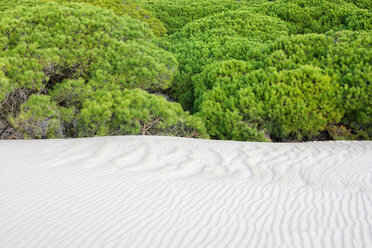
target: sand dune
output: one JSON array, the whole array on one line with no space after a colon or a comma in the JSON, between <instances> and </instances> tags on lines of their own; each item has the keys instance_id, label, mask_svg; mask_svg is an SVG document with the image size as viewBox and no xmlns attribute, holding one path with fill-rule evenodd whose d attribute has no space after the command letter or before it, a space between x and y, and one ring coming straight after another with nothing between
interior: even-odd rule
<instances>
[{"instance_id":1,"label":"sand dune","mask_svg":"<svg viewBox=\"0 0 372 248\"><path fill-rule=\"evenodd\" d=\"M216 247L372 247L372 142L318 142L294 144L260 143L212 141L162 137L130 136L67 140L17 141L0 141L0 247Z\"/></svg>"}]
</instances>

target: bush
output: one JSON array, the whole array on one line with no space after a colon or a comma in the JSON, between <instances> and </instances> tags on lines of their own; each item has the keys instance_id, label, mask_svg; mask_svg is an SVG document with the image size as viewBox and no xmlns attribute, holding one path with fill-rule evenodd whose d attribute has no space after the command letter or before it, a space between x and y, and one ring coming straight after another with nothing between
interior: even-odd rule
<instances>
[{"instance_id":1,"label":"bush","mask_svg":"<svg viewBox=\"0 0 372 248\"><path fill-rule=\"evenodd\" d=\"M263 53L262 58L266 66L275 67L279 70L294 68L310 64L321 68L339 85L338 90L341 93L340 106L344 110L345 114L341 121L343 125L345 125L355 131L362 131L366 132L368 136L372 137L372 102L369 100L372 99L372 69L370 58L372 57L370 46L372 42L370 34L366 32L339 31L341 32L332 32L325 34L311 34L294 36L288 39L280 39L272 45L267 53Z\"/></svg>"},{"instance_id":2,"label":"bush","mask_svg":"<svg viewBox=\"0 0 372 248\"><path fill-rule=\"evenodd\" d=\"M354 140L360 137L354 134L353 135L350 129L348 129L344 126L340 125L340 126L333 124L330 125L326 127L327 134L334 140Z\"/></svg>"},{"instance_id":3,"label":"bush","mask_svg":"<svg viewBox=\"0 0 372 248\"><path fill-rule=\"evenodd\" d=\"M188 115L188 113L183 111L181 106L177 103L173 103L166 101L164 97L149 94L139 89L129 90L125 90L121 91L97 91L88 99L84 102L80 113L77 118L78 136L82 137L91 136L118 135L131 135L140 134L177 136L186 137L190 137L209 138L204 125L198 117Z\"/></svg>"},{"instance_id":4,"label":"bush","mask_svg":"<svg viewBox=\"0 0 372 248\"><path fill-rule=\"evenodd\" d=\"M295 25L297 29L297 33L323 33L332 30L338 30L349 29L356 30L368 28L369 30L371 28L370 19L358 20L364 22L363 24L355 25L348 25L348 22L352 21L352 16L355 16L355 12L359 12L359 15L365 15L370 16L371 14L366 10L358 9L355 5L346 3L344 1L336 0L327 1L321 0L283 0L281 1L276 1L265 4L255 6L254 9L258 12L266 15L278 17L285 21L289 22Z\"/></svg>"},{"instance_id":5,"label":"bush","mask_svg":"<svg viewBox=\"0 0 372 248\"><path fill-rule=\"evenodd\" d=\"M1 1L0 2L0 11L4 11L9 10L16 8L20 6L29 7L34 7L39 6L44 4L40 1L36 0L3 0Z\"/></svg>"},{"instance_id":6,"label":"bush","mask_svg":"<svg viewBox=\"0 0 372 248\"><path fill-rule=\"evenodd\" d=\"M25 103L21 105L20 111L16 117L11 119L13 126L16 130L16 133L20 133L22 138L33 138L31 139L40 138L60 138L65 137L65 130L63 123L68 122L73 118L74 112L73 108L68 109L60 107L54 102L51 101L49 96L43 95L31 95L29 99Z\"/></svg>"},{"instance_id":7,"label":"bush","mask_svg":"<svg viewBox=\"0 0 372 248\"><path fill-rule=\"evenodd\" d=\"M244 7L250 6L252 1L246 2L242 1L228 0L179 0L175 1L171 0L161 0L159 1L144 1L142 4L145 8L152 12L155 17L165 24L169 34L172 34L178 31L187 24L193 21L212 15L219 13L233 10L237 10Z\"/></svg>"},{"instance_id":8,"label":"bush","mask_svg":"<svg viewBox=\"0 0 372 248\"><path fill-rule=\"evenodd\" d=\"M89 4L96 6L107 8L112 10L118 15L126 15L130 17L141 21L148 24L151 29L155 35L160 37L165 35L167 31L163 23L159 20L153 17L151 13L143 8L139 4L129 0L124 1L122 0L63 0L43 0L46 1L51 1L63 3L69 2L73 2Z\"/></svg>"},{"instance_id":9,"label":"bush","mask_svg":"<svg viewBox=\"0 0 372 248\"><path fill-rule=\"evenodd\" d=\"M352 3L360 8L362 8L370 10L372 7L372 2L368 0L344 0L345 2Z\"/></svg>"},{"instance_id":10,"label":"bush","mask_svg":"<svg viewBox=\"0 0 372 248\"><path fill-rule=\"evenodd\" d=\"M311 140L318 139L372 139L372 111L371 20L370 1L328 0L282 0L278 1L256 0L237 1L233 0L145 0L71 0L55 0L60 4L45 0L2 0L0 4L0 138L51 138L138 134L165 135L222 139L265 141ZM168 102L168 97L181 103ZM164 36L167 26L169 36Z\"/></svg>"},{"instance_id":11,"label":"bush","mask_svg":"<svg viewBox=\"0 0 372 248\"><path fill-rule=\"evenodd\" d=\"M372 13L371 11L363 10L356 10L350 15L346 18L347 28L351 30L371 30L372 28Z\"/></svg>"},{"instance_id":12,"label":"bush","mask_svg":"<svg viewBox=\"0 0 372 248\"><path fill-rule=\"evenodd\" d=\"M284 22L278 19L253 13L249 11L229 11L231 12L222 13L204 18L188 24L180 31L170 36L162 46L176 54L179 62L179 73L174 81L172 95L176 99L187 109L192 110L194 99L194 90L191 81L192 76L201 72L205 66L214 62L233 58L240 60L249 60L253 59L260 54L261 47L265 46L265 43L269 43L279 37L288 36L290 32L290 26Z\"/></svg>"},{"instance_id":13,"label":"bush","mask_svg":"<svg viewBox=\"0 0 372 248\"><path fill-rule=\"evenodd\" d=\"M0 79L0 112L1 122L10 123L7 119L9 114L13 115L22 103L32 94L46 94L55 88L62 89L58 85L67 80L82 80L79 85L92 91L99 89L134 88L140 87L153 92L160 91L169 87L177 67L177 62L171 54L159 48L151 42L154 37L147 25L125 16L118 17L111 11L80 4L64 4L23 1L4 1L16 6L0 12L0 64L1 68ZM23 97L15 98L18 92L22 92ZM69 99L64 99L66 105ZM7 100L11 95L12 101Z\"/></svg>"},{"instance_id":14,"label":"bush","mask_svg":"<svg viewBox=\"0 0 372 248\"><path fill-rule=\"evenodd\" d=\"M245 137L238 126L248 122L250 129L253 125L258 130L266 130L274 140L301 139L313 139L329 125L344 125L356 136L365 138L372 137L371 127L372 120L371 103L372 95L371 80L372 70L370 59L372 55L370 50L371 38L367 32L342 31L325 34L318 34L298 35L287 38L283 37L265 47L255 61L226 61L205 66L203 72L192 77L192 82L195 88L195 110L200 112L196 114L204 119L211 136L223 139L238 139ZM213 116L213 108L217 109L217 114Z\"/></svg>"},{"instance_id":15,"label":"bush","mask_svg":"<svg viewBox=\"0 0 372 248\"><path fill-rule=\"evenodd\" d=\"M245 130L250 129L265 131L269 133L272 139L279 140L311 138L317 135L331 122L338 122L342 115L342 111L337 106L337 85L332 83L331 79L322 69L309 66L304 66L294 70L285 70L278 72L272 69L262 69L250 71L249 66L247 68L247 73L238 73L234 71L225 71L224 68L242 68L242 64L235 61L228 61L210 68L210 72L203 72L212 87L200 96L197 115L203 118L211 136L221 139L235 139L252 140L252 136Z\"/></svg>"}]
</instances>

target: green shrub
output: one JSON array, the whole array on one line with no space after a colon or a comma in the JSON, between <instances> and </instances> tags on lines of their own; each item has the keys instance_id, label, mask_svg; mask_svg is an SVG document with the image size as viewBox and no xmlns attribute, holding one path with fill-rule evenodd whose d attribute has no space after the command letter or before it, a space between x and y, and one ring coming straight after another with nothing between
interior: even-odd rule
<instances>
[{"instance_id":1,"label":"green shrub","mask_svg":"<svg viewBox=\"0 0 372 248\"><path fill-rule=\"evenodd\" d=\"M178 1L170 0L156 0L154 1L143 1L142 4L145 8L152 12L154 16L158 18L162 22L166 25L169 34L172 34L178 31L188 23L215 14L232 10L237 10L244 7L250 6L254 2L258 1L248 1L250 2L231 0L176 0Z\"/></svg>"},{"instance_id":2,"label":"green shrub","mask_svg":"<svg viewBox=\"0 0 372 248\"><path fill-rule=\"evenodd\" d=\"M359 12L359 15L363 15L370 16L371 14L366 10L358 9L355 5L346 3L344 1L336 0L327 1L323 0L284 0L280 1L276 1L265 4L255 6L253 9L260 13L281 18L283 20L291 23L295 25L298 33L323 33L332 30L336 30L351 29L355 30L364 29L371 29L370 19L358 20L364 22L363 24L355 25L347 25L350 21L354 22L351 17L355 16L355 12Z\"/></svg>"},{"instance_id":3,"label":"green shrub","mask_svg":"<svg viewBox=\"0 0 372 248\"><path fill-rule=\"evenodd\" d=\"M0 69L1 67L0 74L0 101L2 102L6 97L7 93L12 91L13 89L13 85L9 82L9 78L7 77L6 76L4 72L9 65L9 63L5 60L1 58L0 59Z\"/></svg>"},{"instance_id":4,"label":"green shrub","mask_svg":"<svg viewBox=\"0 0 372 248\"><path fill-rule=\"evenodd\" d=\"M168 102L165 98L160 96L149 94L139 89L129 90L120 91L97 91L88 99L84 102L80 113L77 118L78 132L80 137L92 136L115 135L128 135L143 134L175 136L209 138L203 123L199 118L188 115L188 113L183 111L182 107L177 103Z\"/></svg>"},{"instance_id":5,"label":"green shrub","mask_svg":"<svg viewBox=\"0 0 372 248\"><path fill-rule=\"evenodd\" d=\"M344 0L345 2L352 3L357 6L357 7L366 9L371 10L372 6L372 2L369 0Z\"/></svg>"},{"instance_id":6,"label":"green shrub","mask_svg":"<svg viewBox=\"0 0 372 248\"><path fill-rule=\"evenodd\" d=\"M254 126L259 130L266 130L274 140L300 139L310 139L314 138L329 125L345 125L353 134L363 138L372 137L371 127L372 119L372 89L371 83L372 67L370 61L372 55L370 50L371 36L366 32L341 31L324 34L317 34L299 35L281 38L262 49L262 54L249 62L243 61L225 61L204 67L204 71L192 77L192 82L195 89L195 111L199 111L198 115L204 119L211 136L223 139L241 139L245 135L238 131L243 128L237 126L248 123L250 128ZM213 108L217 109L214 115ZM317 84L312 86L312 81Z\"/></svg>"},{"instance_id":7,"label":"green shrub","mask_svg":"<svg viewBox=\"0 0 372 248\"><path fill-rule=\"evenodd\" d=\"M81 79L73 79L65 80L61 83L55 85L53 89L49 90L48 94L51 98L51 100L61 106L81 108L82 101L94 93L92 85L86 84L84 79L80 78Z\"/></svg>"},{"instance_id":8,"label":"green shrub","mask_svg":"<svg viewBox=\"0 0 372 248\"><path fill-rule=\"evenodd\" d=\"M350 15L346 18L347 28L351 30L371 30L372 28L372 13L371 11L363 10L356 10Z\"/></svg>"},{"instance_id":9,"label":"green shrub","mask_svg":"<svg viewBox=\"0 0 372 248\"><path fill-rule=\"evenodd\" d=\"M293 32L291 25L279 19L254 13L248 10L241 10L237 11L233 11L225 12L209 16L205 18L199 19L188 24L176 35L173 36L178 39L182 38L187 39L191 37L196 37L200 40L207 42L214 40L220 37L230 36L245 37L250 39L251 41L262 42L270 41L282 36L287 36L292 30Z\"/></svg>"},{"instance_id":10,"label":"green shrub","mask_svg":"<svg viewBox=\"0 0 372 248\"><path fill-rule=\"evenodd\" d=\"M74 112L73 108L68 109L57 106L55 102L51 101L49 96L43 95L31 95L29 99L24 103L20 106L20 111L16 117L10 120L15 128L17 133L19 132L23 138L61 138L65 137L65 132L63 123L68 122L73 118Z\"/></svg>"},{"instance_id":11,"label":"green shrub","mask_svg":"<svg viewBox=\"0 0 372 248\"><path fill-rule=\"evenodd\" d=\"M1 1L0 2L0 11L4 11L13 9L18 7L21 5L25 7L34 7L39 6L44 4L40 1L36 0L3 0Z\"/></svg>"},{"instance_id":12,"label":"green shrub","mask_svg":"<svg viewBox=\"0 0 372 248\"><path fill-rule=\"evenodd\" d=\"M1 69L0 78L0 114L1 122L10 123L6 120L9 115L14 115L19 106L32 94L46 94L51 91L66 80L81 79L80 87L93 91L98 89L125 88L141 88L155 92L168 88L177 69L177 62L171 54L159 48L151 42L154 37L147 25L125 16L115 16L112 11L86 5L76 4L65 4L34 2L26 1L24 6L24 1L4 1L15 7L0 12L0 65ZM64 104L68 104L66 98Z\"/></svg>"},{"instance_id":13,"label":"green shrub","mask_svg":"<svg viewBox=\"0 0 372 248\"><path fill-rule=\"evenodd\" d=\"M334 140L354 140L359 138L358 135L352 134L352 131L344 126L332 124L328 126L327 125L326 130L330 137Z\"/></svg>"},{"instance_id":14,"label":"green shrub","mask_svg":"<svg viewBox=\"0 0 372 248\"><path fill-rule=\"evenodd\" d=\"M267 66L274 67L280 70L284 69L297 68L302 65L310 64L321 68L336 82L341 86L337 90L341 92L342 97L340 101L341 107L346 113L340 122L355 131L364 131L372 138L372 101L372 86L370 83L372 80L372 67L371 62L372 52L370 48L372 41L371 34L367 32L363 32L341 31L343 32L333 32L326 34L311 34L294 36L288 39L280 39L271 46L268 53L263 53L261 58Z\"/></svg>"},{"instance_id":15,"label":"green shrub","mask_svg":"<svg viewBox=\"0 0 372 248\"><path fill-rule=\"evenodd\" d=\"M372 139L372 115L371 14L369 1L329 0L283 0L277 1L255 0L240 1L230 0L128 0L71 0L53 0L8 0L2 0L0 4L0 138L51 138L146 134L204 138L264 141L312 140L317 139ZM163 93L167 94L180 103L169 102ZM181 105L196 115L191 115L182 109ZM169 36L165 36L167 26Z\"/></svg>"},{"instance_id":16,"label":"green shrub","mask_svg":"<svg viewBox=\"0 0 372 248\"><path fill-rule=\"evenodd\" d=\"M125 87L139 87L156 90L168 87L176 67L176 62L172 55L158 48L149 41L154 37L144 24L124 16L118 18L109 11L84 5L73 4L65 5L47 3L36 7L19 7L13 10L2 11L1 15L4 25L1 25L0 31L2 43L1 57L8 67L4 69L5 76L21 85L42 89L48 84L56 83L50 81L61 81L66 78L75 78L79 76L84 78L88 81L103 76L110 76L108 80L113 80Z\"/></svg>"},{"instance_id":17,"label":"green shrub","mask_svg":"<svg viewBox=\"0 0 372 248\"><path fill-rule=\"evenodd\" d=\"M167 30L164 25L161 21L153 17L151 13L140 6L140 4L130 0L83 0L43 0L46 1L53 1L62 3L71 2L84 3L106 8L113 10L117 15L126 15L130 17L141 21L148 24L151 29L156 36L163 36L166 34Z\"/></svg>"},{"instance_id":18,"label":"green shrub","mask_svg":"<svg viewBox=\"0 0 372 248\"><path fill-rule=\"evenodd\" d=\"M213 63L204 67L204 69L201 73L197 74L192 77L192 83L195 90L194 95L196 100L194 106L197 111L198 109L204 93L211 90L214 86L219 85L237 85L236 80L240 80L244 75L250 73L255 69L254 65L250 62L245 61L241 60L225 60L225 61Z\"/></svg>"},{"instance_id":19,"label":"green shrub","mask_svg":"<svg viewBox=\"0 0 372 248\"><path fill-rule=\"evenodd\" d=\"M317 135L331 122L338 122L342 115L342 111L338 107L337 102L338 98L336 89L337 85L332 82L322 69L309 66L304 66L294 70L285 70L277 72L273 69L250 71L249 65L246 67L247 73L239 73L235 71L223 70L227 68L242 68L242 64L234 61L228 61L210 68L212 72L202 72L214 86L200 96L197 115L203 119L211 136L221 139L253 140L246 129L264 130L269 133L270 137L275 140L311 138Z\"/></svg>"},{"instance_id":20,"label":"green shrub","mask_svg":"<svg viewBox=\"0 0 372 248\"><path fill-rule=\"evenodd\" d=\"M162 44L163 47L176 54L179 62L179 73L174 80L172 96L176 99L187 109L192 110L194 99L194 90L191 81L192 76L201 72L205 66L214 62L233 58L240 60L251 60L258 56L262 47L279 37L287 36L290 32L290 25L278 19L253 13L249 11L229 11L231 12L222 13L207 17L188 24L180 31L167 38L167 41Z\"/></svg>"}]
</instances>

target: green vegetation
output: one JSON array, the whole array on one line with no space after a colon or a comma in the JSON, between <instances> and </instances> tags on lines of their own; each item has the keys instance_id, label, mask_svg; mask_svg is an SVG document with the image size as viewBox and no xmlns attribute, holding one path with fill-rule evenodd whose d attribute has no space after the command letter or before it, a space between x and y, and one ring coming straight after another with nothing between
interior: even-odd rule
<instances>
[{"instance_id":1,"label":"green vegetation","mask_svg":"<svg viewBox=\"0 0 372 248\"><path fill-rule=\"evenodd\" d=\"M65 129L63 125L64 122L72 118L73 116L74 109L68 109L61 107L57 106L56 102L51 101L50 96L44 95L31 95L27 101L21 105L18 115L14 118L11 117L10 120L13 125L16 129L22 133L25 138L60 138L64 137Z\"/></svg>"},{"instance_id":2,"label":"green vegetation","mask_svg":"<svg viewBox=\"0 0 372 248\"><path fill-rule=\"evenodd\" d=\"M207 81L213 87L199 98L198 113L205 121L212 135L222 139L249 140L254 138L245 130L252 129L269 132L271 139L282 140L289 138L312 138L329 123L338 122L341 116L341 111L337 107L337 96L336 85L331 83L331 78L324 73L321 69L310 66L303 66L293 70L283 70L279 72L272 68L266 70L262 69L251 71L249 67L238 61L228 61L211 68L199 77L199 81ZM234 70L224 70L228 68Z\"/></svg>"},{"instance_id":3,"label":"green vegetation","mask_svg":"<svg viewBox=\"0 0 372 248\"><path fill-rule=\"evenodd\" d=\"M126 15L130 17L141 21L148 24L151 29L156 36L163 36L166 34L167 30L162 22L154 17L153 17L151 13L142 7L139 3L135 3L134 1L128 0L122 1L124 0L43 0L46 1L52 1L62 3L72 2L88 4L105 8L113 10L116 15Z\"/></svg>"},{"instance_id":4,"label":"green vegetation","mask_svg":"<svg viewBox=\"0 0 372 248\"><path fill-rule=\"evenodd\" d=\"M370 1L325 0L241 0L2 0L0 7L0 138L55 138L115 135L159 135L236 140L262 141L372 139L372 13Z\"/></svg>"},{"instance_id":5,"label":"green vegetation","mask_svg":"<svg viewBox=\"0 0 372 248\"><path fill-rule=\"evenodd\" d=\"M97 91L88 99L84 103L78 118L78 130L80 138L93 135L91 134L104 135L146 134L157 135L173 135L185 137L200 137L205 138L209 137L205 128L201 120L197 117L191 116L184 112L180 104L168 102L166 99L160 96L149 94L140 89L128 90L126 89L122 91L118 90L114 91Z\"/></svg>"},{"instance_id":6,"label":"green vegetation","mask_svg":"<svg viewBox=\"0 0 372 248\"><path fill-rule=\"evenodd\" d=\"M143 6L147 9L152 12L154 16L164 23L170 34L174 33L178 31L188 23L205 17L228 11L233 10L237 10L251 6L252 3L257 2L263 2L261 1L245 1L223 0L155 0L151 1L141 1Z\"/></svg>"},{"instance_id":7,"label":"green vegetation","mask_svg":"<svg viewBox=\"0 0 372 248\"><path fill-rule=\"evenodd\" d=\"M278 17L283 20L291 23L295 25L298 33L323 33L327 31L349 29L354 30L367 29L371 29L371 13L369 10L356 8L358 7L353 4L349 4L339 0L282 0L255 6L254 8L257 12L268 15ZM355 22L361 22L359 25L355 25Z\"/></svg>"},{"instance_id":8,"label":"green vegetation","mask_svg":"<svg viewBox=\"0 0 372 248\"><path fill-rule=\"evenodd\" d=\"M279 40L269 48L271 55L265 55L267 66L274 66L280 70L284 69L295 68L302 65L309 64L323 69L325 73L332 78L333 84L337 86L336 89L339 93L339 104L344 113L341 123L351 128L362 135L372 135L372 86L370 83L372 80L372 68L371 64L372 52L370 48L372 42L372 38L369 32L360 31L362 32L343 31L324 34L313 34L293 36L287 39Z\"/></svg>"},{"instance_id":9,"label":"green vegetation","mask_svg":"<svg viewBox=\"0 0 372 248\"><path fill-rule=\"evenodd\" d=\"M290 25L276 18L265 16L248 11L230 11L208 17L192 22L187 25L180 31L168 37L166 42L162 46L177 55L179 63L179 72L174 81L174 88L173 97L177 99L186 109L191 109L195 100L193 86L191 80L192 76L201 72L206 65L222 60L230 59L249 60L260 54L263 46L279 37L285 36L286 38L290 33Z\"/></svg>"},{"instance_id":10,"label":"green vegetation","mask_svg":"<svg viewBox=\"0 0 372 248\"><path fill-rule=\"evenodd\" d=\"M56 128L57 124L61 126L69 124L62 123L65 119L59 117L57 103L62 107L68 106L76 109L77 116L70 116L71 121L78 122L80 108L83 101L96 91L100 90L125 89L141 88L153 92L160 91L169 87L173 76L177 68L177 62L171 54L159 48L150 42L153 37L152 33L145 24L125 16L116 16L113 12L98 8L76 4L61 5L56 3L39 3L29 6L22 5L0 12L0 18L7 25L1 25L0 29L1 37L0 49L1 81L1 95L0 102L1 122L9 129L12 125L20 134L24 133L31 137L60 137L62 128ZM29 130L46 118L48 120L47 131L35 131L33 136ZM50 110L42 108L35 112L31 111L39 105L44 107L51 103ZM76 131L66 133L62 136L75 136ZM27 119L32 123L27 127Z\"/></svg>"}]
</instances>

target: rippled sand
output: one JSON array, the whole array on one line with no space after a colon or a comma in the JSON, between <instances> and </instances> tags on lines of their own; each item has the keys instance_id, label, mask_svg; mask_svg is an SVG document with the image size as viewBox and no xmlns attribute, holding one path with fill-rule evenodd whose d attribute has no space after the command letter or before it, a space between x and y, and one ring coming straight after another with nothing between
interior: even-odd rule
<instances>
[{"instance_id":1,"label":"rippled sand","mask_svg":"<svg viewBox=\"0 0 372 248\"><path fill-rule=\"evenodd\" d=\"M348 247L372 247L372 142L342 142L280 143L258 143L200 140L164 137L128 136L82 139L23 141L0 141L0 247L197 247Z\"/></svg>"}]
</instances>

